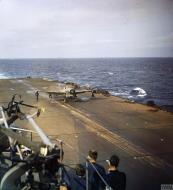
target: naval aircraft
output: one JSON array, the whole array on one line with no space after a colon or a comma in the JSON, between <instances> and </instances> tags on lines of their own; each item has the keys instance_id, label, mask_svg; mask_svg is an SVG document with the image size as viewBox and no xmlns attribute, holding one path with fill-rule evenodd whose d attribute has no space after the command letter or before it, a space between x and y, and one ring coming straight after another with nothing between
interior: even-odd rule
<instances>
[{"instance_id":1,"label":"naval aircraft","mask_svg":"<svg viewBox=\"0 0 173 190\"><path fill-rule=\"evenodd\" d=\"M96 93L96 91L91 89L86 89L73 86L75 85L67 84L55 84L57 85L53 85L47 88L47 90L45 91L49 96L49 98L58 97L63 97L64 102L65 102L69 99L72 99L77 98L77 95L80 94L88 92L90 92L92 97L94 97L94 93Z\"/></svg>"}]
</instances>

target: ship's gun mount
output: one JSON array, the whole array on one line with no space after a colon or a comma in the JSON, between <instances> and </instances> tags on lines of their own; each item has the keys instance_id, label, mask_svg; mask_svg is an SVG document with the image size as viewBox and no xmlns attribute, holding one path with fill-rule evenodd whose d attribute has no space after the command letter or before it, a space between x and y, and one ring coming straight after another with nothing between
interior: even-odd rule
<instances>
[{"instance_id":1,"label":"ship's gun mount","mask_svg":"<svg viewBox=\"0 0 173 190\"><path fill-rule=\"evenodd\" d=\"M14 94L10 102L9 102L7 107L2 107L4 112L6 113L8 118L7 117L7 121L8 125L10 125L18 119L18 118L22 120L27 118L25 113L21 111L21 106L23 106L33 108L37 110L34 114L33 116L35 116L39 117L41 110L36 106L31 105L24 103L25 102L21 99L21 95L17 94Z\"/></svg>"},{"instance_id":2,"label":"ship's gun mount","mask_svg":"<svg viewBox=\"0 0 173 190\"><path fill-rule=\"evenodd\" d=\"M20 182L19 186L21 186L21 176L29 172L29 176L25 176L25 180L32 176L33 171L39 174L46 170L50 174L55 175L56 171L60 166L60 160L62 160L63 150L59 148L56 144L52 143L48 137L34 120L35 117L39 117L41 110L36 106L31 105L27 104L22 100L20 95L14 94L12 98L7 107L0 107L0 138L1 134L6 137L7 144L0 150L0 168L4 160L8 160L9 164L5 173L2 177L0 172L0 178L1 182L0 189L4 190L8 189L9 185L15 189L17 189L16 180ZM23 120L27 120L32 126L33 130L24 129L19 127L13 127L17 119ZM24 133L31 133L36 133L40 138L42 142L35 142L31 139L25 136L24 137ZM27 114L21 110L21 106L29 107L37 110L32 114ZM32 179L32 183L36 184L35 183L35 179ZM6 155L4 157L4 151ZM50 179L47 180L50 181Z\"/></svg>"},{"instance_id":3,"label":"ship's gun mount","mask_svg":"<svg viewBox=\"0 0 173 190\"><path fill-rule=\"evenodd\" d=\"M40 113L41 113L41 109L36 106L31 105L24 103L25 102L21 99L21 95L15 94L12 98L10 102L9 102L7 107L6 108L4 107L1 108L2 122L3 123L4 123L5 128L9 129L11 128L10 125L11 125L18 119L24 120L28 120L34 130L40 137L42 141L42 143L49 147L50 149L54 148L55 145L54 145L42 130L36 123L34 119L35 117L39 117ZM37 111L32 114L28 115L21 111L21 106L22 106L33 108ZM8 118L6 119L4 112L6 113ZM17 96L19 100L17 102ZM20 131L20 128L19 129Z\"/></svg>"}]
</instances>

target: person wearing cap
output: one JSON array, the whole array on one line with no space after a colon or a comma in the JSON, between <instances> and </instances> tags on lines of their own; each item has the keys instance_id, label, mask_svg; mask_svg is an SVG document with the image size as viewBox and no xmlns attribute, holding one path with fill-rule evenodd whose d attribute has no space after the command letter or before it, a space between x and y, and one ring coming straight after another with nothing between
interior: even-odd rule
<instances>
[{"instance_id":1,"label":"person wearing cap","mask_svg":"<svg viewBox=\"0 0 173 190\"><path fill-rule=\"evenodd\" d=\"M97 151L93 150L90 150L87 158L88 162L88 182L89 190L101 190L105 189L105 185L104 181L106 181L106 173L104 167L100 165L97 163L96 163L98 155Z\"/></svg>"},{"instance_id":2,"label":"person wearing cap","mask_svg":"<svg viewBox=\"0 0 173 190\"><path fill-rule=\"evenodd\" d=\"M108 163L109 161L109 167L107 177L107 181L110 187L114 190L125 190L126 186L126 176L124 172L120 172L118 169L119 161L119 157L116 155L112 155L109 160Z\"/></svg>"}]
</instances>

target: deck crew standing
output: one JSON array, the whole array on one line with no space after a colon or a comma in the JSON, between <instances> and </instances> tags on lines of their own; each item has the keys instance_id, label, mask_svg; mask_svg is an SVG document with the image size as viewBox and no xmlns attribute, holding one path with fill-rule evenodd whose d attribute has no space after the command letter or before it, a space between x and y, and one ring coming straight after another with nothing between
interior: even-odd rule
<instances>
[{"instance_id":1,"label":"deck crew standing","mask_svg":"<svg viewBox=\"0 0 173 190\"><path fill-rule=\"evenodd\" d=\"M104 180L106 179L106 173L104 167L100 165L97 162L96 164L98 154L97 151L93 150L90 150L87 158L88 160L88 180L89 190L103 190L105 189L105 185L103 181Z\"/></svg>"},{"instance_id":2,"label":"deck crew standing","mask_svg":"<svg viewBox=\"0 0 173 190\"><path fill-rule=\"evenodd\" d=\"M126 177L125 173L119 171L118 169L119 161L119 157L115 155L114 155L110 157L109 162L109 167L108 171L107 178L108 183L113 190L125 190L126 186Z\"/></svg>"},{"instance_id":3,"label":"deck crew standing","mask_svg":"<svg viewBox=\"0 0 173 190\"><path fill-rule=\"evenodd\" d=\"M37 102L38 102L39 96L39 92L37 91L36 90L35 94Z\"/></svg>"}]
</instances>

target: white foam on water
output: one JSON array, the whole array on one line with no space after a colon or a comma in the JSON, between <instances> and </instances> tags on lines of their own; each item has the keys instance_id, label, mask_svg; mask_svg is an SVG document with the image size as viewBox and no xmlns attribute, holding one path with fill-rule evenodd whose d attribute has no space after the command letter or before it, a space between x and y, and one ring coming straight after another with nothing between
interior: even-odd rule
<instances>
[{"instance_id":1,"label":"white foam on water","mask_svg":"<svg viewBox=\"0 0 173 190\"><path fill-rule=\"evenodd\" d=\"M135 88L130 91L131 90L127 91L109 91L111 95L115 96L119 96L124 98L133 99L142 99L146 97L147 95L146 91L144 89L137 87Z\"/></svg>"},{"instance_id":2,"label":"white foam on water","mask_svg":"<svg viewBox=\"0 0 173 190\"><path fill-rule=\"evenodd\" d=\"M112 72L108 72L109 75L114 75L114 73Z\"/></svg>"},{"instance_id":3,"label":"white foam on water","mask_svg":"<svg viewBox=\"0 0 173 190\"><path fill-rule=\"evenodd\" d=\"M111 95L116 96L120 96L125 97L129 96L129 93L127 92L121 92L109 91Z\"/></svg>"},{"instance_id":4,"label":"white foam on water","mask_svg":"<svg viewBox=\"0 0 173 190\"><path fill-rule=\"evenodd\" d=\"M114 73L109 71L106 71L102 73L105 73L103 74L114 75Z\"/></svg>"},{"instance_id":5,"label":"white foam on water","mask_svg":"<svg viewBox=\"0 0 173 190\"><path fill-rule=\"evenodd\" d=\"M146 96L147 96L147 94L145 90L139 87L137 87L133 89L130 93L131 96L136 97L142 98Z\"/></svg>"},{"instance_id":6,"label":"white foam on water","mask_svg":"<svg viewBox=\"0 0 173 190\"><path fill-rule=\"evenodd\" d=\"M134 96L129 95L128 98L129 99L135 99Z\"/></svg>"}]
</instances>

